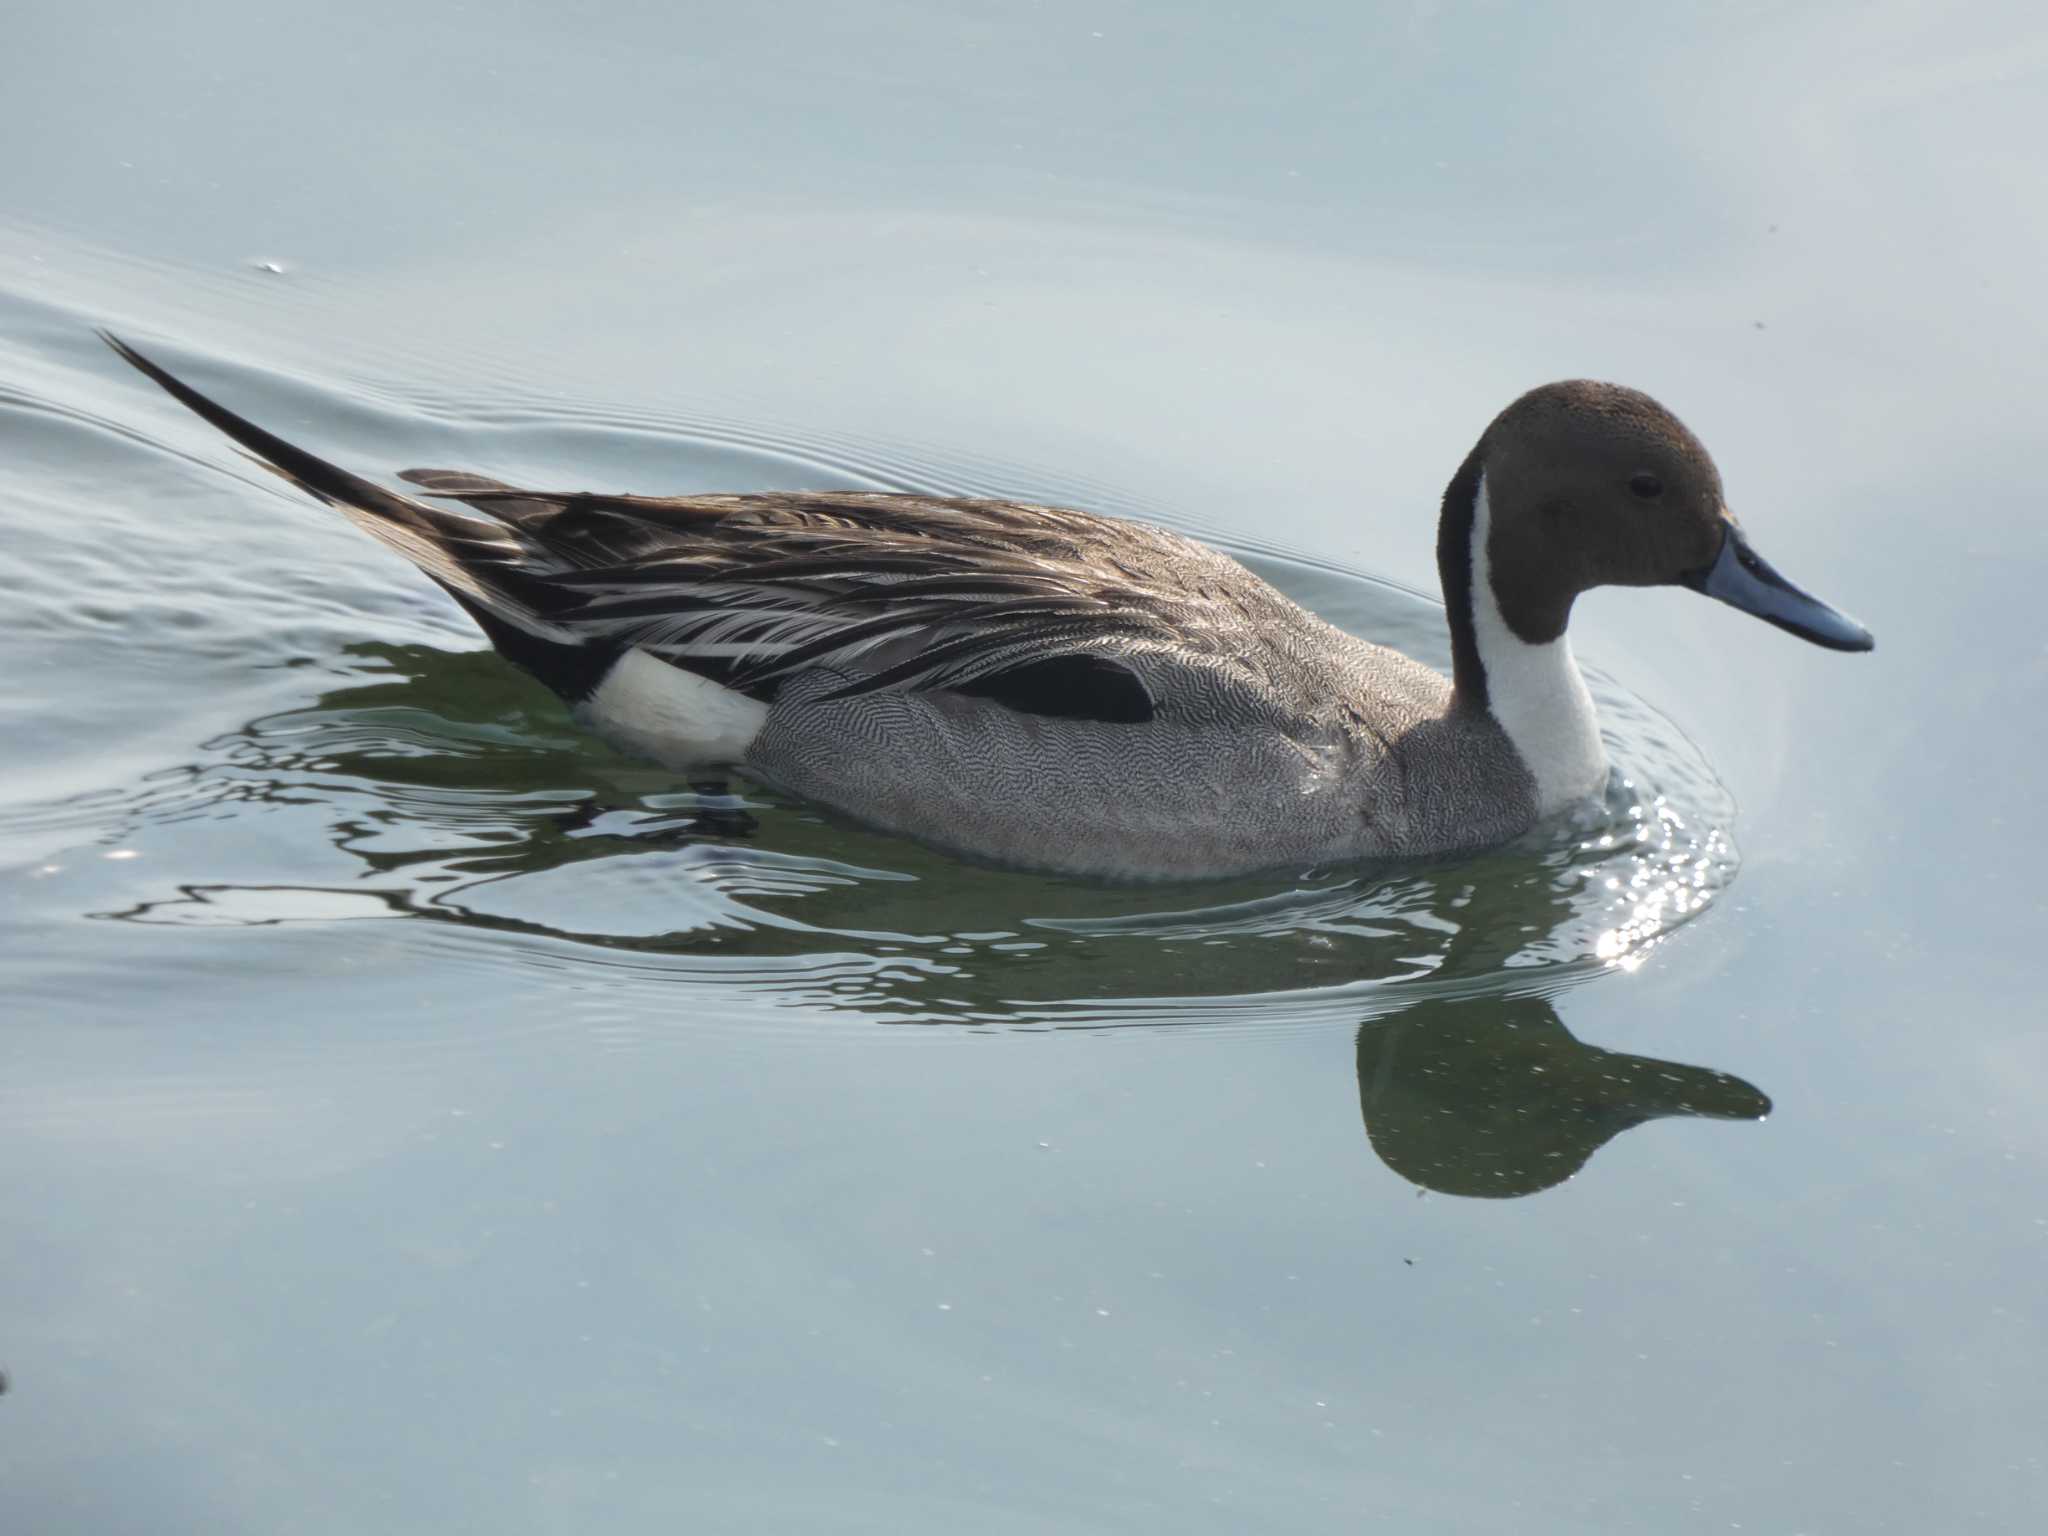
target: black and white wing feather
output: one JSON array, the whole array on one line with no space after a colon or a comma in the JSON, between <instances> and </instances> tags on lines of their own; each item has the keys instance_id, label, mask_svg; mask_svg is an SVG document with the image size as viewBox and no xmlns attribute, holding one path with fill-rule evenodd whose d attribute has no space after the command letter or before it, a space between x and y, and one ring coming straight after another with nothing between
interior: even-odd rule
<instances>
[{"instance_id":1,"label":"black and white wing feather","mask_svg":"<svg viewBox=\"0 0 2048 1536\"><path fill-rule=\"evenodd\" d=\"M608 650L635 647L760 699L772 700L782 680L803 670L836 673L841 696L892 688L974 691L1035 712L1127 720L1149 719L1153 701L1137 669L1145 656L1188 649L1204 606L1155 567L1209 555L1169 533L1066 511L1008 502L844 493L790 493L672 498L539 494L438 471L412 471L405 478L503 519L552 560L536 620Z\"/></svg>"}]
</instances>

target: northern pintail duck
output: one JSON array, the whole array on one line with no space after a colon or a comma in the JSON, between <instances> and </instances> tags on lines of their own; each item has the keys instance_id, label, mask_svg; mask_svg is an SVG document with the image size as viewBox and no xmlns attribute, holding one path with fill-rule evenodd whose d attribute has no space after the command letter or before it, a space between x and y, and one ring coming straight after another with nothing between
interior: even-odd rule
<instances>
[{"instance_id":1,"label":"northern pintail duck","mask_svg":"<svg viewBox=\"0 0 2048 1536\"><path fill-rule=\"evenodd\" d=\"M119 355L250 452L410 560L461 604L505 657L557 692L589 729L696 780L723 765L887 829L1001 863L1118 878L1195 877L1493 845L1601 789L1609 772L1590 696L1565 636L1574 598L1595 585L1684 584L1834 650L1869 650L1869 631L1790 584L1757 556L1726 507L1717 468L1694 435L1648 395L1609 383L1555 382L1520 397L1490 423L1443 496L1436 549L1455 658L1451 677L1332 627L1224 554L1157 526L1020 502L829 491L659 497L526 491L471 473L414 469L401 477L465 512L393 492L321 460L229 412L110 335Z\"/></svg>"}]
</instances>

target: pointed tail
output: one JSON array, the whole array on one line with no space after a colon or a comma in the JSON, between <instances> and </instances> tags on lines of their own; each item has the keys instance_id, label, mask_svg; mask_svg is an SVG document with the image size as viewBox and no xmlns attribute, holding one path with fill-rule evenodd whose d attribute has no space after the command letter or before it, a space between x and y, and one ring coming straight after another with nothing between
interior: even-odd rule
<instances>
[{"instance_id":1,"label":"pointed tail","mask_svg":"<svg viewBox=\"0 0 2048 1536\"><path fill-rule=\"evenodd\" d=\"M336 507L360 528L404 556L456 598L503 654L572 700L588 692L615 658L609 651L601 655L549 616L569 596L546 579L561 566L544 548L504 522L434 506L383 488L280 438L208 398L110 332L97 334L122 358L268 468L322 502Z\"/></svg>"}]
</instances>

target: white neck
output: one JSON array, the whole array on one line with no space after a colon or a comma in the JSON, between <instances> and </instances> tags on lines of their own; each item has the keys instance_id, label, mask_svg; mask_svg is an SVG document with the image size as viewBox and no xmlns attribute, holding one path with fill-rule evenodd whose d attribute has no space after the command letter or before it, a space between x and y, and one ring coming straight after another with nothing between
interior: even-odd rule
<instances>
[{"instance_id":1,"label":"white neck","mask_svg":"<svg viewBox=\"0 0 2048 1536\"><path fill-rule=\"evenodd\" d=\"M1546 816L1597 791L1605 782L1608 767L1591 698L1564 634L1549 643L1533 644L1520 639L1506 623L1492 583L1489 553L1490 511L1487 483L1482 473L1476 490L1471 539L1471 603L1477 653L1486 677L1489 708L1536 781L1538 815Z\"/></svg>"}]
</instances>

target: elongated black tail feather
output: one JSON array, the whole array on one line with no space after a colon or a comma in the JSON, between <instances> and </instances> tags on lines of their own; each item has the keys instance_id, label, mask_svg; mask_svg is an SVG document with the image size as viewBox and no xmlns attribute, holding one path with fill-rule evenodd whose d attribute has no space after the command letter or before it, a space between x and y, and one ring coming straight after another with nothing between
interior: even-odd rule
<instances>
[{"instance_id":1,"label":"elongated black tail feather","mask_svg":"<svg viewBox=\"0 0 2048 1536\"><path fill-rule=\"evenodd\" d=\"M276 471L325 503L349 505L393 520L403 526L420 525L425 532L432 528L419 517L434 510L411 502L287 442L215 402L167 371L107 330L96 333L116 353L177 400Z\"/></svg>"},{"instance_id":2,"label":"elongated black tail feather","mask_svg":"<svg viewBox=\"0 0 2048 1536\"><path fill-rule=\"evenodd\" d=\"M264 465L320 501L338 508L362 529L403 555L454 597L504 656L571 701L589 694L617 658L618 647L590 643L553 622L550 613L579 598L562 592L545 579L556 561L506 523L436 507L390 491L279 438L200 393L107 330L98 334L118 355Z\"/></svg>"}]
</instances>

